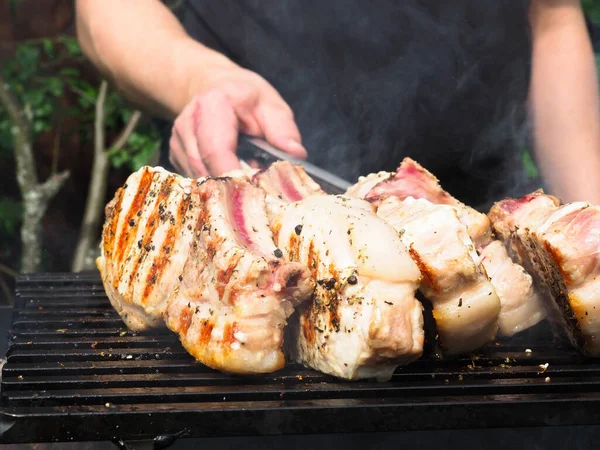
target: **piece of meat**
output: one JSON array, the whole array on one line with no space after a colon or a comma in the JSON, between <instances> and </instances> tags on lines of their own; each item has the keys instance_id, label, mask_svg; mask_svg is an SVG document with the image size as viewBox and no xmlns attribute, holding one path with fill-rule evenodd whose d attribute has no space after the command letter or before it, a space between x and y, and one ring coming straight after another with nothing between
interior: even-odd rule
<instances>
[{"instance_id":1,"label":"piece of meat","mask_svg":"<svg viewBox=\"0 0 600 450\"><path fill-rule=\"evenodd\" d=\"M301 200L283 205L271 223L276 241L287 259L305 264L318 281L313 300L300 306L289 327L288 351L296 361L308 367L345 379L375 378L387 381L399 365L413 361L422 355L424 338L422 307L415 297L421 275L394 229L383 220L377 217L371 204L350 196L314 195Z\"/></svg>"},{"instance_id":2,"label":"piece of meat","mask_svg":"<svg viewBox=\"0 0 600 450\"><path fill-rule=\"evenodd\" d=\"M506 337L510 337L537 324L546 318L546 313L542 298L534 286L532 277L522 266L512 261L503 243L495 239L494 241L481 250L481 259L488 276L498 295L502 306L499 317L499 335Z\"/></svg>"},{"instance_id":3,"label":"piece of meat","mask_svg":"<svg viewBox=\"0 0 600 450\"><path fill-rule=\"evenodd\" d=\"M269 195L280 199L286 202L292 202L297 201L312 195L325 195L325 193L321 188L305 171L302 166L286 161L279 161L270 165L269 167L254 174L252 180L253 184L263 189Z\"/></svg>"},{"instance_id":4,"label":"piece of meat","mask_svg":"<svg viewBox=\"0 0 600 450\"><path fill-rule=\"evenodd\" d=\"M222 178L238 178L243 179L247 181L251 181L253 177L260 169L253 168L246 165L246 166L239 169L233 170L225 173L220 176Z\"/></svg>"},{"instance_id":5,"label":"piece of meat","mask_svg":"<svg viewBox=\"0 0 600 450\"><path fill-rule=\"evenodd\" d=\"M394 176L394 174L390 172L380 171L382 172L372 173L365 176L360 176L355 184L349 187L345 193L347 195L364 199L371 191L376 186L382 182L388 180Z\"/></svg>"},{"instance_id":6,"label":"piece of meat","mask_svg":"<svg viewBox=\"0 0 600 450\"><path fill-rule=\"evenodd\" d=\"M377 204L387 197L392 196L402 199L409 197L425 199L435 204L444 204L453 206L457 211L459 219L467 226L469 235L479 249L491 242L490 222L487 216L467 206L453 197L440 186L439 181L434 175L410 158L405 158L400 165L395 173L374 186L364 197L368 201Z\"/></svg>"},{"instance_id":7,"label":"piece of meat","mask_svg":"<svg viewBox=\"0 0 600 450\"><path fill-rule=\"evenodd\" d=\"M388 197L380 202L376 214L392 225L418 265L423 275L420 290L433 306L433 313L438 333L438 340L445 354L450 356L473 351L483 346L494 339L498 330L498 318L501 304L494 288L488 279L465 225L459 221L453 206L434 204L424 199Z\"/></svg>"},{"instance_id":8,"label":"piece of meat","mask_svg":"<svg viewBox=\"0 0 600 450\"><path fill-rule=\"evenodd\" d=\"M550 295L545 298L551 323L565 335L574 345L585 353L594 356L600 356L600 207L581 202L562 205L557 198L545 195L541 190L518 199L507 199L496 203L490 211L489 216L498 234L511 241L509 247L532 268L540 285L547 288Z\"/></svg>"},{"instance_id":9,"label":"piece of meat","mask_svg":"<svg viewBox=\"0 0 600 450\"><path fill-rule=\"evenodd\" d=\"M197 219L194 210L197 205L190 196L192 180L171 173L161 168L143 167L128 177L124 186L117 191L115 196L105 208L106 218L102 233L101 254L96 261L108 298L127 326L133 331L141 331L151 328L165 327L162 315L170 292L175 288L187 257Z\"/></svg>"},{"instance_id":10,"label":"piece of meat","mask_svg":"<svg viewBox=\"0 0 600 450\"><path fill-rule=\"evenodd\" d=\"M174 290L165 313L166 325L178 335L185 349L199 361L210 367L231 373L268 373L282 368L286 360L282 350L284 326L297 305L311 297L315 287L315 281L306 267L298 263L286 261L274 242L267 221L264 192L242 179L221 178L207 180L194 186L192 196L198 199L197 219L190 255L183 270L181 287Z\"/></svg>"},{"instance_id":11,"label":"piece of meat","mask_svg":"<svg viewBox=\"0 0 600 450\"><path fill-rule=\"evenodd\" d=\"M410 158L405 158L395 173L386 178L380 173L376 178L384 180L377 184L365 195L366 199L377 205L386 198L396 197L402 200L409 198L425 199L435 204L450 205L454 208L460 221L466 226L470 237L480 253L485 253L487 246L494 242L489 217L464 204L453 197L441 187L436 177ZM545 318L545 311L539 299L538 288L531 289L532 282L529 273L514 265L522 263L518 258L513 262L509 256L498 252L496 245L486 251L489 255L494 254L494 258L483 258L482 262L486 271L495 273L491 281L501 301L502 305L506 305L507 314L501 313L499 323L501 335L507 337L533 326ZM364 191L358 182L354 189ZM512 277L513 283L508 284L503 281ZM530 317L525 316L526 311L533 312ZM515 321L522 320L520 324Z\"/></svg>"}]
</instances>

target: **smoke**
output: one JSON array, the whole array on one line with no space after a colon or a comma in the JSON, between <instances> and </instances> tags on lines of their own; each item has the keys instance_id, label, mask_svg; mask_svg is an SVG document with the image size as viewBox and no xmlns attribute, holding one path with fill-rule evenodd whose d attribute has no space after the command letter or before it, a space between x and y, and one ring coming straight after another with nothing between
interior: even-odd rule
<instances>
[{"instance_id":1,"label":"smoke","mask_svg":"<svg viewBox=\"0 0 600 450\"><path fill-rule=\"evenodd\" d=\"M432 171L452 194L474 206L485 205L491 201L523 190L523 173L520 161L521 150L527 142L527 133L525 104L529 80L530 45L526 2L407 0L281 1L233 1L208 2L190 0L184 24L195 38L227 55L243 66L259 73L272 83L292 107L311 161L350 180L369 172L395 169L403 157L410 156Z\"/></svg>"}]
</instances>

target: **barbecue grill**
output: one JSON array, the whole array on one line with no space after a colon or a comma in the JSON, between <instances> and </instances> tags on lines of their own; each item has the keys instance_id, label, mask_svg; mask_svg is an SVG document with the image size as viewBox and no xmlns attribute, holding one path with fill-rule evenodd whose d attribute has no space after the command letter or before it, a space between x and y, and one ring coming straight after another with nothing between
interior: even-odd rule
<instances>
[{"instance_id":1,"label":"barbecue grill","mask_svg":"<svg viewBox=\"0 0 600 450\"><path fill-rule=\"evenodd\" d=\"M172 333L134 334L128 331L109 303L97 273L78 274L40 274L23 276L17 280L15 305L6 363L2 369L0 407L0 443L87 441L98 440L152 445L160 440L164 445L178 437L237 436L249 435L447 429L556 425L587 425L600 423L600 363L583 357L537 333L525 335L504 344L496 344L474 356L450 361L425 358L397 370L391 382L346 382L291 364L280 372L263 376L244 377L221 374L192 360Z\"/></svg>"}]
</instances>

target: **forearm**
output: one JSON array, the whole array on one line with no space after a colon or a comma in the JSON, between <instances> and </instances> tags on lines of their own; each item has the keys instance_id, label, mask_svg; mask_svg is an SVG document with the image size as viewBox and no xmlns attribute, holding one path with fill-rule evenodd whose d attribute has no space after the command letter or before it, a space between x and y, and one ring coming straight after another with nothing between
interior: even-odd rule
<instances>
[{"instance_id":1,"label":"forearm","mask_svg":"<svg viewBox=\"0 0 600 450\"><path fill-rule=\"evenodd\" d=\"M177 116L201 86L203 73L215 66L233 64L222 55L196 42L189 37L174 15L159 0L77 0L76 9L77 33L83 52L120 91L125 97L142 108L169 119Z\"/></svg>"},{"instance_id":2,"label":"forearm","mask_svg":"<svg viewBox=\"0 0 600 450\"><path fill-rule=\"evenodd\" d=\"M586 200L600 204L600 109L597 77L593 52L581 9L577 0L533 0L531 14L533 41L533 51L530 108L533 125L537 161L542 173L548 184L550 191L565 201Z\"/></svg>"}]
</instances>

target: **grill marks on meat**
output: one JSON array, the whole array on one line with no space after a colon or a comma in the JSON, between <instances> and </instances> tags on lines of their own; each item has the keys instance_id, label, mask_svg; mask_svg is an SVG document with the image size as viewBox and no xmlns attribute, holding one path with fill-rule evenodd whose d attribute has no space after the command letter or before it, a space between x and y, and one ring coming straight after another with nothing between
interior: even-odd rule
<instances>
[{"instance_id":1,"label":"grill marks on meat","mask_svg":"<svg viewBox=\"0 0 600 450\"><path fill-rule=\"evenodd\" d=\"M291 202L298 201L309 196L318 194L322 195L326 194L321 188L304 170L301 166L285 161L280 161L272 164L266 169L258 172L253 176L253 184L262 188L268 195L276 197L286 202Z\"/></svg>"},{"instance_id":2,"label":"grill marks on meat","mask_svg":"<svg viewBox=\"0 0 600 450\"><path fill-rule=\"evenodd\" d=\"M435 176L410 158L405 158L395 173L386 177L381 173L364 178L348 190L362 195L376 206L389 197L395 197L404 200L408 198L425 199L434 204L449 205L454 208L459 219L467 228L468 233L478 251L483 255L482 264L488 275L493 272L491 279L492 284L501 301L502 306L499 321L500 335L509 337L534 325L545 318L546 314L529 273L518 266L520 259L512 261L508 255L500 251L497 245L487 248L493 242L490 221L487 216L465 205L443 190ZM513 284L505 283L512 278Z\"/></svg>"},{"instance_id":3,"label":"grill marks on meat","mask_svg":"<svg viewBox=\"0 0 600 450\"><path fill-rule=\"evenodd\" d=\"M194 239L183 273L181 287L174 292L165 314L167 326L180 336L181 342L188 352L205 365L228 372L241 373L266 373L282 368L285 361L282 349L284 328L295 307L310 297L316 285L307 268L300 264L286 261L280 257L267 222L264 192L241 179L208 179L193 189L192 195L199 197L199 210Z\"/></svg>"},{"instance_id":4,"label":"grill marks on meat","mask_svg":"<svg viewBox=\"0 0 600 450\"><path fill-rule=\"evenodd\" d=\"M458 219L455 209L448 205L436 205L424 199L415 199L411 197L403 201L394 196L381 201L377 210L378 215L394 227L403 243L409 248L423 275L420 290L433 306L433 314L437 327L440 344L447 355L455 355L476 350L495 338L498 328L498 315L500 311L500 300L488 278L465 227Z\"/></svg>"},{"instance_id":5,"label":"grill marks on meat","mask_svg":"<svg viewBox=\"0 0 600 450\"><path fill-rule=\"evenodd\" d=\"M507 240L509 248L533 270L540 285L546 287L550 294L546 303L552 324L565 335L576 346L591 356L600 356L600 207L581 202L562 205L555 197L545 195L541 190L519 199L509 199L495 203L489 214L497 234Z\"/></svg>"},{"instance_id":6,"label":"grill marks on meat","mask_svg":"<svg viewBox=\"0 0 600 450\"><path fill-rule=\"evenodd\" d=\"M424 338L422 308L414 296L420 280L420 272L392 227L376 216L372 206L367 202L347 196L313 195L300 201L284 205L272 222L273 227L279 230L277 242L286 257L306 265L317 279L317 286L312 301L301 305L291 320L288 330L288 351L297 362L331 375L347 379L376 378L382 380L389 379L397 366L417 359L422 353Z\"/></svg>"},{"instance_id":7,"label":"grill marks on meat","mask_svg":"<svg viewBox=\"0 0 600 450\"><path fill-rule=\"evenodd\" d=\"M178 282L193 234L191 230L195 225L195 218L192 212L193 207L190 197L183 192L190 187L191 181L158 168L144 167L129 177L107 208L107 218L104 226L101 256L95 261L100 271L109 299L128 327L136 331L165 326L162 316L169 294Z\"/></svg>"}]
</instances>

